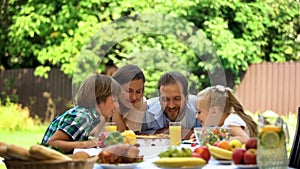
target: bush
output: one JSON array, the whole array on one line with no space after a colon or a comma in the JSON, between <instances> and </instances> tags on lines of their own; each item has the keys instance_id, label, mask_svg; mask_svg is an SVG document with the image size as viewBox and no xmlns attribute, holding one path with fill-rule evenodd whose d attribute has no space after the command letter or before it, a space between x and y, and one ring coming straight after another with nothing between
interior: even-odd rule
<instances>
[{"instance_id":1,"label":"bush","mask_svg":"<svg viewBox=\"0 0 300 169\"><path fill-rule=\"evenodd\" d=\"M35 129L36 127L41 125L41 121L37 116L33 118L30 115L29 109L27 107L23 107L19 104L11 103L9 99L8 98L5 104L0 104L0 130L4 130L15 131L25 130L30 131Z\"/></svg>"}]
</instances>

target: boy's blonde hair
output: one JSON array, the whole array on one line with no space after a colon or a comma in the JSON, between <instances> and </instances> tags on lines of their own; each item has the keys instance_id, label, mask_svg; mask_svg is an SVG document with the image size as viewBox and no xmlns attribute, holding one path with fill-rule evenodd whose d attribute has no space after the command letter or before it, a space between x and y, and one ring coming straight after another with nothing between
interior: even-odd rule
<instances>
[{"instance_id":1,"label":"boy's blonde hair","mask_svg":"<svg viewBox=\"0 0 300 169\"><path fill-rule=\"evenodd\" d=\"M244 109L242 105L234 95L231 89L227 87L222 86L218 85L216 86L208 87L198 93L197 97L203 97L207 100L211 107L217 106L218 107L223 108L223 112L234 113L240 116L246 124L249 130L250 137L257 137L257 125L252 118L252 117L245 113Z\"/></svg>"},{"instance_id":2,"label":"boy's blonde hair","mask_svg":"<svg viewBox=\"0 0 300 169\"><path fill-rule=\"evenodd\" d=\"M81 85L74 99L75 105L87 108L87 109L94 108L96 104L98 104L101 102L106 102L107 98L110 96L118 96L120 92L120 85L113 79L105 75L95 74L94 74L85 79L83 83Z\"/></svg>"}]
</instances>

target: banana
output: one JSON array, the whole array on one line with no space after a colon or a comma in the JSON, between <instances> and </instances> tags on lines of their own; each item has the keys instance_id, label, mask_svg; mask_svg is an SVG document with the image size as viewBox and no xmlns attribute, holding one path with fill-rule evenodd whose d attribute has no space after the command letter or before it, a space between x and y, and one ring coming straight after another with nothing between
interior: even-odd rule
<instances>
[{"instance_id":1,"label":"banana","mask_svg":"<svg viewBox=\"0 0 300 169\"><path fill-rule=\"evenodd\" d=\"M156 166L164 168L163 167L169 168L174 167L194 167L204 165L206 164L206 162L205 160L201 158L191 157L173 157L169 158L165 157L167 158L161 158L154 162L153 162Z\"/></svg>"},{"instance_id":2,"label":"banana","mask_svg":"<svg viewBox=\"0 0 300 169\"><path fill-rule=\"evenodd\" d=\"M210 152L213 157L218 160L232 160L232 151L220 148L216 146L208 146Z\"/></svg>"}]
</instances>

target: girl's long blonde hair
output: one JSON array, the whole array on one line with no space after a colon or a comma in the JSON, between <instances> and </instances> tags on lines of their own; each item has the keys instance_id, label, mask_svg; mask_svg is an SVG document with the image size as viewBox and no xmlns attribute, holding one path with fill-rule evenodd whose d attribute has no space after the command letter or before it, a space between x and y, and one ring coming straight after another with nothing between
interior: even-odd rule
<instances>
[{"instance_id":1,"label":"girl's long blonde hair","mask_svg":"<svg viewBox=\"0 0 300 169\"><path fill-rule=\"evenodd\" d=\"M216 86L208 87L200 92L198 93L197 97L205 97L209 103L211 108L212 107L217 106L221 108L223 108L224 106L223 112L234 113L241 117L242 119L246 124L249 130L250 137L257 137L257 125L254 121L250 115L246 114L242 105L239 100L235 97L231 89L227 87L222 86L218 85Z\"/></svg>"}]
</instances>

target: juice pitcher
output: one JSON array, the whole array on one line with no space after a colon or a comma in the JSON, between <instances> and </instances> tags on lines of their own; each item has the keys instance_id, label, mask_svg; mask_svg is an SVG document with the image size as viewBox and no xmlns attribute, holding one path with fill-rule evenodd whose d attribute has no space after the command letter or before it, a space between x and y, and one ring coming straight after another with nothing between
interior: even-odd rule
<instances>
[{"instance_id":1,"label":"juice pitcher","mask_svg":"<svg viewBox=\"0 0 300 169\"><path fill-rule=\"evenodd\" d=\"M258 123L258 132L257 163L259 168L262 169L286 169L288 164L286 144L287 140L288 140L287 129L283 120L280 116L275 116L267 117L260 115L259 114Z\"/></svg>"}]
</instances>

